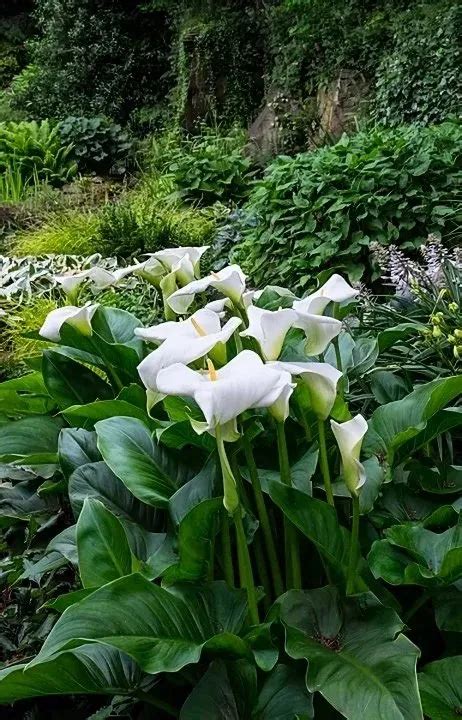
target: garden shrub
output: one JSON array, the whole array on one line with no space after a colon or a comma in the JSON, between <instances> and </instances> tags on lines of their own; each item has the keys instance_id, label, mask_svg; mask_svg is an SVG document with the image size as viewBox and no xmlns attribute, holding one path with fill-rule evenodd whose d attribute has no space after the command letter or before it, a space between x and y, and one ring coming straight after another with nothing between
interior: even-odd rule
<instances>
[{"instance_id":1,"label":"garden shrub","mask_svg":"<svg viewBox=\"0 0 462 720\"><path fill-rule=\"evenodd\" d=\"M462 105L462 86L460 78L460 70L462 59L462 49L460 41L460 33L462 25L462 6L449 0L432 4L425 3L417 8L409 8L399 15L395 28L393 51L384 57L377 71L376 90L373 105L373 116L380 121L392 125L416 121L427 123L443 120L452 113L457 113Z\"/></svg>"},{"instance_id":2,"label":"garden shrub","mask_svg":"<svg viewBox=\"0 0 462 720\"><path fill-rule=\"evenodd\" d=\"M18 365L22 366L28 358L41 355L42 350L46 348L49 342L27 336L38 331L48 314L57 307L57 302L50 297L34 296L26 302L7 312L5 326L0 334L0 352L5 358L7 372L11 372L15 369L18 370Z\"/></svg>"},{"instance_id":3,"label":"garden shrub","mask_svg":"<svg viewBox=\"0 0 462 720\"><path fill-rule=\"evenodd\" d=\"M123 131L120 125L114 123L104 116L96 116L92 118L69 116L59 124L59 130L64 144L73 146L73 152L81 172L90 172L120 174L126 171L128 155L132 146L132 142L127 132Z\"/></svg>"},{"instance_id":4,"label":"garden shrub","mask_svg":"<svg viewBox=\"0 0 462 720\"><path fill-rule=\"evenodd\" d=\"M343 137L337 144L291 158L280 156L269 166L262 180L257 182L246 208L248 215L255 220L254 226L242 223L243 240L237 248L237 256L255 281L290 285L294 289L306 287L309 275L328 266L346 269L351 278L360 278L366 266L370 275L370 242L377 242L384 245L394 243L404 248L417 248L431 231L447 232L459 224L462 216L462 206L458 189L462 175L462 130L459 124L448 122L441 125L427 128L416 126L402 127L394 130L377 128Z\"/></svg>"},{"instance_id":5,"label":"garden shrub","mask_svg":"<svg viewBox=\"0 0 462 720\"><path fill-rule=\"evenodd\" d=\"M99 225L100 251L104 254L115 254L125 257L142 252L153 252L168 246L200 246L208 243L213 233L215 225L212 218L206 213L165 199L157 202L151 200L143 193L135 193L118 203L109 204L103 209Z\"/></svg>"},{"instance_id":6,"label":"garden shrub","mask_svg":"<svg viewBox=\"0 0 462 720\"><path fill-rule=\"evenodd\" d=\"M15 237L13 253L20 256L29 255L62 254L90 255L100 250L98 231L99 223L99 215L95 212L79 210L71 210L67 212L52 215L46 223L41 227L20 233Z\"/></svg>"},{"instance_id":7,"label":"garden shrub","mask_svg":"<svg viewBox=\"0 0 462 720\"><path fill-rule=\"evenodd\" d=\"M46 120L39 122L4 123L0 124L0 172L10 171L19 173L25 184L37 184L44 181L57 186L69 181L76 173L77 167L71 156L72 147L63 143L58 128Z\"/></svg>"},{"instance_id":8,"label":"garden shrub","mask_svg":"<svg viewBox=\"0 0 462 720\"><path fill-rule=\"evenodd\" d=\"M173 179L179 195L182 199L207 205L219 200L223 202L238 202L248 195L253 174L251 159L243 153L245 137L242 131L235 129L225 135L203 128L202 133L195 137L191 137L171 147L166 159L165 170Z\"/></svg>"}]
</instances>

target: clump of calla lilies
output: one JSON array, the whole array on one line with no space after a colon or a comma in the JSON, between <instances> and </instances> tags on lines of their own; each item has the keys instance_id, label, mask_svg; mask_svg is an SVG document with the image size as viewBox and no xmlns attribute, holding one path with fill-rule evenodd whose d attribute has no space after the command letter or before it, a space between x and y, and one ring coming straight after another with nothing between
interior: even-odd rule
<instances>
[{"instance_id":1,"label":"clump of calla lilies","mask_svg":"<svg viewBox=\"0 0 462 720\"><path fill-rule=\"evenodd\" d=\"M296 528L286 519L284 529L286 576L282 573L272 525L254 456L254 441L246 429L246 420L253 410L265 414L276 435L281 479L287 486L292 484L287 445L286 424L289 414L301 420L309 439L317 435L320 467L327 501L335 511L332 472L338 469L352 499L352 536L346 593L354 592L358 550L359 496L367 480L364 467L360 459L362 442L369 426L361 414L339 423L330 416L338 399L343 395L341 355L338 340L342 327L339 311L354 300L358 292L336 273L316 291L299 300L282 288L271 288L281 301L271 309L263 306L264 292L248 288L246 276L237 264L200 278L200 260L207 247L179 247L150 254L146 260L112 272L96 267L78 273L57 278L69 303L49 313L40 331L42 337L57 343L63 323L71 325L83 335L92 336L92 319L98 304L77 305L82 285L88 284L96 291L119 285L130 275L135 275L156 286L163 298L166 321L150 327L134 329L135 334L153 348L138 366L139 377L146 389L148 411L152 413L165 397L174 396L193 399L202 412L203 419L189 418L194 431L199 434L207 433L215 439L223 486L224 519L222 523L222 563L225 579L233 585L236 572L231 551L231 532L234 526L240 584L247 590L251 620L258 623L257 594L244 525L245 513L245 494L233 458L232 443L240 443L244 452L271 575L272 590L277 598L285 589L299 588L301 581L300 551ZM287 336L295 330L302 331L305 359L291 358L285 347ZM310 418L316 417L316 428L308 427L305 407L297 400L299 387L309 399ZM326 433L335 438L338 449L335 467L328 454ZM335 365L325 362L324 358L331 345Z\"/></svg>"}]
</instances>

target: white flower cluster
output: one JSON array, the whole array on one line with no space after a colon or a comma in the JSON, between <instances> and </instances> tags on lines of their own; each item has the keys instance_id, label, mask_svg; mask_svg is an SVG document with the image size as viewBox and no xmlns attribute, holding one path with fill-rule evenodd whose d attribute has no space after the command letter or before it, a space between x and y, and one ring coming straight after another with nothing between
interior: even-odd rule
<instances>
[{"instance_id":1,"label":"white flower cluster","mask_svg":"<svg viewBox=\"0 0 462 720\"><path fill-rule=\"evenodd\" d=\"M146 262L111 273L96 268L59 279L65 291L72 294L79 283L89 281L100 287L116 283L131 271L158 283L169 277L169 287L177 287L164 298L169 310L180 316L186 315L196 296L212 287L223 297L206 305L185 319L169 320L151 327L135 329L136 336L157 346L138 366L139 375L147 390L149 408L166 396L184 396L193 398L203 413L204 422L191 421L197 433L209 432L231 442L239 437L237 421L242 412L254 408L267 408L278 422L285 422L289 413L289 401L297 380L306 386L310 395L312 409L321 421L327 420L335 402L341 371L326 362L286 362L279 360L287 333L292 328L303 330L306 338L307 357L320 356L341 331L342 322L323 313L328 305L349 302L359 293L336 273L317 291L302 299L294 299L292 307L273 310L264 309L253 303L262 293L247 290L245 276L239 266L232 265L202 278L198 277L200 258L206 247L165 250L151 255ZM330 422L342 456L345 480L352 493L356 493L364 481L364 472L359 457L362 439L367 429L365 418L359 416L341 424ZM51 312L40 331L43 337L58 342L62 323L69 323L85 334L91 334L91 320L97 305L83 307L67 306ZM229 343L232 337L237 354L228 361ZM250 338L254 349L242 349L242 338ZM230 319L224 320L227 311Z\"/></svg>"}]
</instances>

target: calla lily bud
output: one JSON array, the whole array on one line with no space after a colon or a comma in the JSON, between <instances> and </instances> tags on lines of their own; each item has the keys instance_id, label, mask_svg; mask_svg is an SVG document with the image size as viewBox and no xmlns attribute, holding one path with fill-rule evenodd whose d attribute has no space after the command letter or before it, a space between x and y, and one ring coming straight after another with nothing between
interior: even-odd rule
<instances>
[{"instance_id":1,"label":"calla lily bud","mask_svg":"<svg viewBox=\"0 0 462 720\"><path fill-rule=\"evenodd\" d=\"M280 370L289 372L294 376L300 377L301 382L307 387L309 391L312 410L320 419L325 420L327 419L335 402L337 391L337 384L342 374L339 370L327 363L307 362L279 362L269 363L269 366Z\"/></svg>"},{"instance_id":2,"label":"calla lily bud","mask_svg":"<svg viewBox=\"0 0 462 720\"><path fill-rule=\"evenodd\" d=\"M167 302L174 312L178 314L185 314L193 301L196 294L203 292L210 287L213 287L226 297L230 299L232 303L240 304L245 288L245 276L241 269L238 265L231 265L202 279L194 281L176 291L168 298Z\"/></svg>"},{"instance_id":3,"label":"calla lily bud","mask_svg":"<svg viewBox=\"0 0 462 720\"><path fill-rule=\"evenodd\" d=\"M42 337L53 342L59 342L60 338L61 328L65 322L77 329L82 335L91 336L92 334L91 320L98 306L98 304L84 306L80 308L75 306L66 306L62 308L58 308L50 312L46 318L39 332Z\"/></svg>"},{"instance_id":4,"label":"calla lily bud","mask_svg":"<svg viewBox=\"0 0 462 720\"><path fill-rule=\"evenodd\" d=\"M352 496L357 496L366 479L365 471L363 466L359 460L361 450L362 442L368 428L368 424L362 415L359 414L350 420L340 424L331 419L331 427L339 448L342 460L342 464L343 478L348 489Z\"/></svg>"},{"instance_id":5,"label":"calla lily bud","mask_svg":"<svg viewBox=\"0 0 462 720\"><path fill-rule=\"evenodd\" d=\"M263 355L266 360L275 360L279 357L287 333L297 320L297 313L291 309L283 309L275 311L271 311L254 306L250 306L247 311L249 322L249 327L239 334L243 337L253 337L258 341Z\"/></svg>"}]
</instances>

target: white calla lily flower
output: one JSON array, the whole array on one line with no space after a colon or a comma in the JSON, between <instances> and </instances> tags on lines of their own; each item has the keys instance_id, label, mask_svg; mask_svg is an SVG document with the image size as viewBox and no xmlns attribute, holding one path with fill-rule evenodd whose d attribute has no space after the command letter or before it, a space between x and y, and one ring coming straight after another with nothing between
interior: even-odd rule
<instances>
[{"instance_id":1,"label":"white calla lily flower","mask_svg":"<svg viewBox=\"0 0 462 720\"><path fill-rule=\"evenodd\" d=\"M164 249L148 255L153 258L154 258L160 262L171 272L181 266L182 261L188 260L187 261L193 269L193 276L197 274L201 257L208 250L210 246L202 246L198 247L183 247Z\"/></svg>"},{"instance_id":2,"label":"white calla lily flower","mask_svg":"<svg viewBox=\"0 0 462 720\"><path fill-rule=\"evenodd\" d=\"M266 360L275 360L279 357L287 333L297 320L297 313L291 309L282 309L275 311L263 309L256 306L250 306L247 311L249 322L249 326L239 334L243 337L253 337L258 341L263 355Z\"/></svg>"},{"instance_id":3,"label":"white calla lily flower","mask_svg":"<svg viewBox=\"0 0 462 720\"><path fill-rule=\"evenodd\" d=\"M322 287L302 300L296 300L293 305L294 309L302 313L321 315L330 302L338 303L345 302L352 299L358 295L359 291L353 288L338 274L333 274Z\"/></svg>"},{"instance_id":4,"label":"white calla lily flower","mask_svg":"<svg viewBox=\"0 0 462 720\"><path fill-rule=\"evenodd\" d=\"M309 356L315 356L324 352L332 340L340 334L342 327L342 323L334 318L326 316L301 312L299 309L296 309L297 319L294 324L294 327L301 329L305 332L307 340L305 348L306 352Z\"/></svg>"},{"instance_id":5,"label":"white calla lily flower","mask_svg":"<svg viewBox=\"0 0 462 720\"><path fill-rule=\"evenodd\" d=\"M328 363L308 362L284 362L278 361L269 363L269 366L280 370L289 372L293 376L299 377L309 390L312 409L317 416L323 420L327 419L335 402L337 391L337 384L342 375L340 371Z\"/></svg>"},{"instance_id":6,"label":"white calla lily flower","mask_svg":"<svg viewBox=\"0 0 462 720\"><path fill-rule=\"evenodd\" d=\"M196 294L203 292L209 287L213 287L226 297L230 299L232 303L239 304L244 294L246 277L238 265L231 265L202 279L191 282L170 295L167 302L173 311L178 314L185 314L193 301Z\"/></svg>"},{"instance_id":7,"label":"white calla lily flower","mask_svg":"<svg viewBox=\"0 0 462 720\"><path fill-rule=\"evenodd\" d=\"M91 321L94 314L99 305L93 304L82 307L70 306L55 309L48 314L39 332L42 337L53 342L59 342L60 338L61 328L65 322L71 325L84 335L91 336L92 332Z\"/></svg>"},{"instance_id":8,"label":"white calla lily flower","mask_svg":"<svg viewBox=\"0 0 462 720\"><path fill-rule=\"evenodd\" d=\"M194 425L196 431L207 431L214 435L217 424L223 428L230 428L232 432L227 434L227 439L236 439L236 417L248 409L276 406L276 412L284 416L293 387L290 374L273 369L266 365L256 353L245 349L223 367L217 370L211 367L208 372L195 371L182 364L177 364L160 371L157 377L157 387L162 394L192 397L202 410L206 422L201 427Z\"/></svg>"},{"instance_id":9,"label":"white calla lily flower","mask_svg":"<svg viewBox=\"0 0 462 720\"><path fill-rule=\"evenodd\" d=\"M154 327L144 329L140 328L135 330L136 334L146 340L161 343L160 347L153 351L139 364L138 369L141 380L148 390L150 407L162 398L162 393L159 389L157 383L158 374L162 369L179 362L186 365L212 352L217 345L226 343L242 322L239 318L233 317L222 327L218 315L209 310L201 309L187 320L180 322L166 322Z\"/></svg>"},{"instance_id":10,"label":"white calla lily flower","mask_svg":"<svg viewBox=\"0 0 462 720\"><path fill-rule=\"evenodd\" d=\"M88 271L88 278L95 290L103 290L112 286L116 286L126 277L131 274L137 269L139 268L139 265L132 265L123 268L119 268L113 271L109 271L103 268L96 266L92 268Z\"/></svg>"},{"instance_id":11,"label":"white calla lily flower","mask_svg":"<svg viewBox=\"0 0 462 720\"><path fill-rule=\"evenodd\" d=\"M66 274L61 276L55 276L55 280L62 288L65 294L70 297L74 297L78 288L89 278L90 269L79 272Z\"/></svg>"},{"instance_id":12,"label":"white calla lily flower","mask_svg":"<svg viewBox=\"0 0 462 720\"><path fill-rule=\"evenodd\" d=\"M359 460L362 443L364 437L368 429L368 424L362 415L359 414L350 420L343 423L338 423L333 420L330 421L332 430L339 448L342 460L343 478L352 496L357 496L360 489L364 484L366 480L366 476L364 467Z\"/></svg>"}]
</instances>

